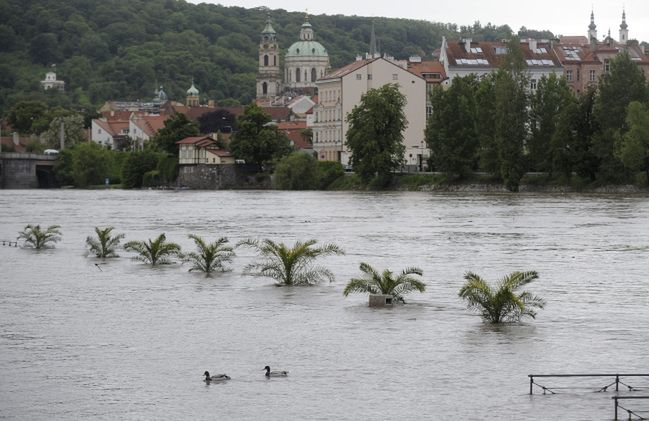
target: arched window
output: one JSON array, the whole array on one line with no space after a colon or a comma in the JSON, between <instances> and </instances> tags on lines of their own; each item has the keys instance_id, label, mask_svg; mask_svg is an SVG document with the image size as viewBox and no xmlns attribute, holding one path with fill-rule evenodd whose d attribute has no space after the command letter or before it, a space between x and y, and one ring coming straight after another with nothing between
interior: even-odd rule
<instances>
[{"instance_id":1,"label":"arched window","mask_svg":"<svg viewBox=\"0 0 649 421\"><path fill-rule=\"evenodd\" d=\"M277 66L277 56L273 56L273 66Z\"/></svg>"},{"instance_id":2,"label":"arched window","mask_svg":"<svg viewBox=\"0 0 649 421\"><path fill-rule=\"evenodd\" d=\"M264 66L268 66L269 64L269 59L268 55L264 55L264 60L263 58L264 64Z\"/></svg>"},{"instance_id":3,"label":"arched window","mask_svg":"<svg viewBox=\"0 0 649 421\"><path fill-rule=\"evenodd\" d=\"M312 68L311 73L311 82L315 82L317 77L317 73L315 68Z\"/></svg>"},{"instance_id":4,"label":"arched window","mask_svg":"<svg viewBox=\"0 0 649 421\"><path fill-rule=\"evenodd\" d=\"M296 72L296 80L294 81L299 82L301 81L301 73L299 68L297 68L295 74Z\"/></svg>"},{"instance_id":5,"label":"arched window","mask_svg":"<svg viewBox=\"0 0 649 421\"><path fill-rule=\"evenodd\" d=\"M262 85L262 93L263 95L267 95L268 91L268 86L266 82L263 82Z\"/></svg>"}]
</instances>

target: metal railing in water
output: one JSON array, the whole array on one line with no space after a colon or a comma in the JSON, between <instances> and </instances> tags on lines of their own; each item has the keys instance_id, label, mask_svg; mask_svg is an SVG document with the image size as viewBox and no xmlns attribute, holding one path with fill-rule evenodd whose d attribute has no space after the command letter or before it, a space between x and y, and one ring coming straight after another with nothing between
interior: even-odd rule
<instances>
[{"instance_id":1,"label":"metal railing in water","mask_svg":"<svg viewBox=\"0 0 649 421\"><path fill-rule=\"evenodd\" d=\"M527 376L530 378L530 386L529 393L531 396L534 392L534 385L543 390L543 394L549 393L556 394L558 389L563 389L563 387L548 387L535 382L535 379L542 378L610 378L612 381L601 387L593 388L595 392L605 392L614 385L615 387L615 391L619 391L620 384L630 391L638 391L642 389L646 389L646 387L635 387L625 383L621 379L632 378L639 378L643 377L649 379L649 374L531 374ZM568 389L574 389L574 387L568 387Z\"/></svg>"},{"instance_id":2,"label":"metal railing in water","mask_svg":"<svg viewBox=\"0 0 649 421\"><path fill-rule=\"evenodd\" d=\"M0 244L3 246L16 247L18 246L18 241L12 240L0 240Z\"/></svg>"},{"instance_id":3,"label":"metal railing in water","mask_svg":"<svg viewBox=\"0 0 649 421\"><path fill-rule=\"evenodd\" d=\"M632 410L625 407L621 406L619 401L624 400L645 400L649 399L649 396L614 396L612 398L615 404L614 415L614 420L619 421L618 414L619 409L626 411L628 415L628 420L649 420L649 411Z\"/></svg>"}]
</instances>

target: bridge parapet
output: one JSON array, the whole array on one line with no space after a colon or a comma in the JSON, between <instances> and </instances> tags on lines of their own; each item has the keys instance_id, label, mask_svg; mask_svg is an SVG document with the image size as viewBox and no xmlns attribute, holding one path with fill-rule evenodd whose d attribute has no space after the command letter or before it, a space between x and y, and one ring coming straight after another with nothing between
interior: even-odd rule
<instances>
[{"instance_id":1,"label":"bridge parapet","mask_svg":"<svg viewBox=\"0 0 649 421\"><path fill-rule=\"evenodd\" d=\"M7 189L26 189L44 187L54 187L54 183L53 168L58 158L56 155L50 155L27 153L0 153L0 188Z\"/></svg>"}]
</instances>

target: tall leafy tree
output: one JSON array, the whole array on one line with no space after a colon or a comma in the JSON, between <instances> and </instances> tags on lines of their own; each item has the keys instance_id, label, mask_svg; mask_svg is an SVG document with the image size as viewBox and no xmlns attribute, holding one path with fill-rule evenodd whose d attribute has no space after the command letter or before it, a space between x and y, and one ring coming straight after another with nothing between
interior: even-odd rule
<instances>
[{"instance_id":1,"label":"tall leafy tree","mask_svg":"<svg viewBox=\"0 0 649 421\"><path fill-rule=\"evenodd\" d=\"M495 86L495 142L498 148L500 165L500 175L507 189L511 191L518 191L520 180L525 172L524 161L524 147L527 136L528 100L527 90L528 84L528 78L525 72L525 63L519 39L513 36L507 43L508 52L505 56L501 68L497 71Z\"/></svg>"},{"instance_id":2,"label":"tall leafy tree","mask_svg":"<svg viewBox=\"0 0 649 421\"><path fill-rule=\"evenodd\" d=\"M7 116L7 120L14 129L21 133L40 133L34 129L39 122L44 123L48 121L48 107L46 103L39 101L23 101L14 105L9 111ZM41 128L44 124L40 124Z\"/></svg>"},{"instance_id":3,"label":"tall leafy tree","mask_svg":"<svg viewBox=\"0 0 649 421\"><path fill-rule=\"evenodd\" d=\"M624 165L634 171L644 171L646 176L647 184L649 184L649 107L639 102L635 101L630 103L627 114L626 123L630 130L623 136L619 151L619 156Z\"/></svg>"},{"instance_id":4,"label":"tall leafy tree","mask_svg":"<svg viewBox=\"0 0 649 421\"><path fill-rule=\"evenodd\" d=\"M495 132L496 122L494 105L496 101L495 89L496 73L492 73L481 79L476 96L476 104L477 108L476 119L477 130L479 141L479 165L482 170L486 171L495 176L500 176L500 162L498 150L498 146L496 143Z\"/></svg>"},{"instance_id":5,"label":"tall leafy tree","mask_svg":"<svg viewBox=\"0 0 649 421\"><path fill-rule=\"evenodd\" d=\"M597 173L599 166L600 160L595 153L594 148L594 137L599 131L599 123L594 112L594 106L597 91L595 87L591 87L581 93L578 99L578 106L577 113L573 122L575 138L572 150L574 158L574 170L578 176L589 180L592 182L596 180Z\"/></svg>"},{"instance_id":6,"label":"tall leafy tree","mask_svg":"<svg viewBox=\"0 0 649 421\"><path fill-rule=\"evenodd\" d=\"M556 125L549 144L547 154L540 151L538 157L542 154L547 156L553 174L561 174L566 181L571 179L572 173L575 166L576 155L575 151L578 140L578 135L577 130L579 115L579 107L576 99L572 99L564 105L556 119Z\"/></svg>"},{"instance_id":7,"label":"tall leafy tree","mask_svg":"<svg viewBox=\"0 0 649 421\"><path fill-rule=\"evenodd\" d=\"M63 127L64 148L72 146L86 141L86 133L84 127L84 123L83 116L79 114L72 114L53 118L50 123L48 130L43 134L42 138L47 146L51 148L58 149L60 148L61 140L61 127Z\"/></svg>"},{"instance_id":8,"label":"tall leafy tree","mask_svg":"<svg viewBox=\"0 0 649 421\"><path fill-rule=\"evenodd\" d=\"M198 118L199 128L201 133L214 133L218 132L231 131L236 129L236 116L227 110L222 108L211 112L203 114Z\"/></svg>"},{"instance_id":9,"label":"tall leafy tree","mask_svg":"<svg viewBox=\"0 0 649 421\"><path fill-rule=\"evenodd\" d=\"M351 163L356 173L366 182L377 176L383 180L390 180L392 172L398 169L404 162L405 147L403 143L404 133L407 123L404 108L406 99L396 84L387 84L379 88L370 90L362 96L359 104L353 108L347 117L349 128L347 132L347 146L351 152Z\"/></svg>"},{"instance_id":10,"label":"tall leafy tree","mask_svg":"<svg viewBox=\"0 0 649 421\"><path fill-rule=\"evenodd\" d=\"M178 157L178 146L176 142L191 136L195 136L199 134L198 126L187 118L184 114L179 113L164 122L164 127L158 131L152 140L155 145L161 150Z\"/></svg>"},{"instance_id":11,"label":"tall leafy tree","mask_svg":"<svg viewBox=\"0 0 649 421\"><path fill-rule=\"evenodd\" d=\"M237 159L242 159L249 163L255 164L261 167L265 164L289 154L292 150L289 140L285 133L277 129L277 127L271 120L270 116L265 113L262 108L255 104L252 104L245 107L244 112L237 120L238 130L233 136L229 146L231 151Z\"/></svg>"},{"instance_id":12,"label":"tall leafy tree","mask_svg":"<svg viewBox=\"0 0 649 421\"><path fill-rule=\"evenodd\" d=\"M317 160L312 156L300 151L296 151L280 160L275 167L274 177L276 187L285 190L312 190L318 188L318 175Z\"/></svg>"},{"instance_id":13,"label":"tall leafy tree","mask_svg":"<svg viewBox=\"0 0 649 421\"><path fill-rule=\"evenodd\" d=\"M435 170L462 177L474 169L476 162L476 156L479 144L476 120L477 115L476 102L476 93L478 89L478 82L475 76L471 76L455 78L450 88L446 90L440 87L432 92L431 100L434 112L428 121L425 134L426 141L431 151L431 161Z\"/></svg>"},{"instance_id":14,"label":"tall leafy tree","mask_svg":"<svg viewBox=\"0 0 649 421\"><path fill-rule=\"evenodd\" d=\"M549 77L543 76L538 82L536 90L531 94L530 103L530 136L527 146L529 169L535 171L552 172L552 165L553 157L552 139L557 129L560 113L574 98L565 79L552 73Z\"/></svg>"},{"instance_id":15,"label":"tall leafy tree","mask_svg":"<svg viewBox=\"0 0 649 421\"><path fill-rule=\"evenodd\" d=\"M594 152L601 162L598 171L598 178L604 182L615 182L623 180L626 175L624 166L615 152L616 144L621 141L623 135L628 129L626 120L627 108L632 101L646 102L649 98L649 90L644 74L627 52L621 52L610 63L610 71L602 76L599 87L594 109L595 115L601 126L601 132L594 137Z\"/></svg>"}]
</instances>

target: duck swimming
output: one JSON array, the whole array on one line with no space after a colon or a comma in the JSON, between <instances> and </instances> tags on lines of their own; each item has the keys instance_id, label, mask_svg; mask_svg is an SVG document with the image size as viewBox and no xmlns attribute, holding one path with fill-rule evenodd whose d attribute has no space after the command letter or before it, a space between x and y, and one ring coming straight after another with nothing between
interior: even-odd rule
<instances>
[{"instance_id":1,"label":"duck swimming","mask_svg":"<svg viewBox=\"0 0 649 421\"><path fill-rule=\"evenodd\" d=\"M288 371L271 371L269 366L265 366L264 369L266 371L265 376L268 377L285 377L288 375Z\"/></svg>"},{"instance_id":2,"label":"duck swimming","mask_svg":"<svg viewBox=\"0 0 649 421\"><path fill-rule=\"evenodd\" d=\"M204 372L205 380L203 380L207 383L216 382L221 382L226 381L231 379L228 375L224 374L219 374L212 376L209 375L211 374L207 371Z\"/></svg>"}]
</instances>

